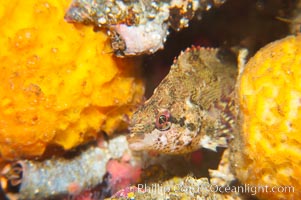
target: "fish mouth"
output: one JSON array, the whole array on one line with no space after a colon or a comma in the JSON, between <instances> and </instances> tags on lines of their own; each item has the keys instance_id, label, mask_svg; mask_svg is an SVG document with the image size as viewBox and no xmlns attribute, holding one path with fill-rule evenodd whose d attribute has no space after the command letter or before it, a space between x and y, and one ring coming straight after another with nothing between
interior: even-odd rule
<instances>
[{"instance_id":1,"label":"fish mouth","mask_svg":"<svg viewBox=\"0 0 301 200\"><path fill-rule=\"evenodd\" d=\"M145 140L144 135L142 134L131 134L127 136L127 138L128 144L130 149L134 151L138 151L147 150L149 146Z\"/></svg>"},{"instance_id":2,"label":"fish mouth","mask_svg":"<svg viewBox=\"0 0 301 200\"><path fill-rule=\"evenodd\" d=\"M131 142L133 143L129 143L129 148L134 151L139 151L146 150L146 147L144 143L142 142Z\"/></svg>"},{"instance_id":3,"label":"fish mouth","mask_svg":"<svg viewBox=\"0 0 301 200\"><path fill-rule=\"evenodd\" d=\"M129 147L130 149L135 151L139 151L143 150L145 145L143 143L143 138L144 140L143 134L139 135L135 134L131 134L126 137L128 138L126 138L129 144Z\"/></svg>"}]
</instances>

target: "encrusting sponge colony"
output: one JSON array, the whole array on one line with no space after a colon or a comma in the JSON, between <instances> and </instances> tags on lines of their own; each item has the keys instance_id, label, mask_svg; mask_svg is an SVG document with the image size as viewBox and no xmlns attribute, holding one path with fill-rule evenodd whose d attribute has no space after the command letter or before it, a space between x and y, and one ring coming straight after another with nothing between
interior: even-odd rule
<instances>
[{"instance_id":1,"label":"encrusting sponge colony","mask_svg":"<svg viewBox=\"0 0 301 200\"><path fill-rule=\"evenodd\" d=\"M47 145L52 144L60 145L65 149L69 149L96 137L98 132L102 130L110 134L125 123L132 112L133 106L141 101L144 91L144 85L137 75L140 63L131 59L118 59L113 54L107 36L101 32L94 32L92 28L84 25L67 23L64 19L65 12L70 2L57 0L30 0L26 1L14 0L12 1L1 1L0 6L0 43L1 47L0 62L0 153L4 159L25 158L42 155Z\"/></svg>"},{"instance_id":2,"label":"encrusting sponge colony","mask_svg":"<svg viewBox=\"0 0 301 200\"><path fill-rule=\"evenodd\" d=\"M262 186L267 186L267 190L261 190L258 195L262 199L301 199L301 193L301 122L301 35L297 36L289 36L281 40L276 41L267 45L257 52L255 56L248 62L238 84L239 92L240 110L242 118L241 125L241 150L237 152L234 168L238 178L244 184L248 184L253 187Z\"/></svg>"}]
</instances>

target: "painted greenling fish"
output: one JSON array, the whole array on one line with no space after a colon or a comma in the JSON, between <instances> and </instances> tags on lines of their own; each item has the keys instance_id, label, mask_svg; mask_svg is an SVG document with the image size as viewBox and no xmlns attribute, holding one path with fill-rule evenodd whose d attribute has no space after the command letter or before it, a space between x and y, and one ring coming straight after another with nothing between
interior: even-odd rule
<instances>
[{"instance_id":1,"label":"painted greenling fish","mask_svg":"<svg viewBox=\"0 0 301 200\"><path fill-rule=\"evenodd\" d=\"M200 48L192 47L182 52L172 65L169 74L162 81L156 89L151 97L133 115L130 128L131 133L128 137L129 146L132 150L139 151L145 150L171 154L179 154L191 152L203 147L209 149L216 150L216 147L227 147L228 142L232 139L235 126L235 84L238 71L235 56L230 54L224 50L209 48Z\"/></svg>"}]
</instances>

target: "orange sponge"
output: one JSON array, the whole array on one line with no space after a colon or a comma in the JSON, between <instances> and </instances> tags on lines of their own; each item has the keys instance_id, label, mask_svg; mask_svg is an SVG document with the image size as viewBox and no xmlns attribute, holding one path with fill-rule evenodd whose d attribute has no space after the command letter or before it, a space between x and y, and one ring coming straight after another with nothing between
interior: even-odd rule
<instances>
[{"instance_id":1,"label":"orange sponge","mask_svg":"<svg viewBox=\"0 0 301 200\"><path fill-rule=\"evenodd\" d=\"M234 167L241 182L253 186L266 186L267 190L260 191L258 196L264 199L301 199L301 110L301 35L297 36L290 36L270 44L258 51L254 57L248 62L239 83L239 90L240 108L243 116L242 125L243 150L242 151L242 163Z\"/></svg>"},{"instance_id":2,"label":"orange sponge","mask_svg":"<svg viewBox=\"0 0 301 200\"><path fill-rule=\"evenodd\" d=\"M58 0L13 0L0 2L0 43L1 47L0 54L0 152L5 159L37 156L43 154L46 146L50 144L57 144L69 149L95 137L100 130L110 133L119 128L121 123L127 120L128 115L132 113L131 109L142 99L144 88L142 82L136 75L139 62L128 59L118 59L113 56L107 37L103 32L94 32L91 27L80 25L69 24L64 19L65 11L70 2Z\"/></svg>"}]
</instances>

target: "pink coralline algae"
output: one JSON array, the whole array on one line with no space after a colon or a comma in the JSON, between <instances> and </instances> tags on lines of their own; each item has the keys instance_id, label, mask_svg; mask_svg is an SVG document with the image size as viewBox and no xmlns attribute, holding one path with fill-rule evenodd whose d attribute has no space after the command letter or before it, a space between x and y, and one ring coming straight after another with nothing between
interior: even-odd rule
<instances>
[{"instance_id":1,"label":"pink coralline algae","mask_svg":"<svg viewBox=\"0 0 301 200\"><path fill-rule=\"evenodd\" d=\"M138 166L134 166L130 163L126 161L120 160L122 161L114 160L110 160L107 165L107 170L110 175L109 184L113 193L117 192L117 191L130 185L138 182L140 178L141 172L141 168Z\"/></svg>"}]
</instances>

